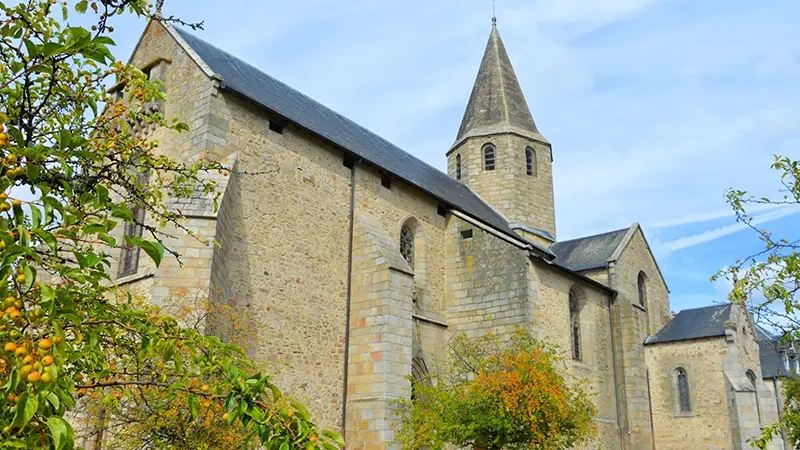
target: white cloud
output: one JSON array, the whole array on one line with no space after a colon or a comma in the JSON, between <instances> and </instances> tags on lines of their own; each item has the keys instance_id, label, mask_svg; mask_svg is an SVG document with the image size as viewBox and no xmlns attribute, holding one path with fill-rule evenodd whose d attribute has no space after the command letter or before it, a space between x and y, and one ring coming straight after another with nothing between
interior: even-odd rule
<instances>
[{"instance_id":1,"label":"white cloud","mask_svg":"<svg viewBox=\"0 0 800 450\"><path fill-rule=\"evenodd\" d=\"M683 237L663 243L659 244L655 251L662 257L666 256L670 253L713 241L748 228L744 223L736 223L705 231L701 233ZM800 212L800 207L790 206L777 209L773 211L753 217L752 224L758 225L792 215Z\"/></svg>"},{"instance_id":2,"label":"white cloud","mask_svg":"<svg viewBox=\"0 0 800 450\"><path fill-rule=\"evenodd\" d=\"M647 223L646 228L653 230L682 226L711 221L726 218L734 218L736 213L730 208L726 208L710 211L691 214L676 218ZM749 214L753 214L765 211L773 210L782 207L777 205L757 205L747 209Z\"/></svg>"}]
</instances>

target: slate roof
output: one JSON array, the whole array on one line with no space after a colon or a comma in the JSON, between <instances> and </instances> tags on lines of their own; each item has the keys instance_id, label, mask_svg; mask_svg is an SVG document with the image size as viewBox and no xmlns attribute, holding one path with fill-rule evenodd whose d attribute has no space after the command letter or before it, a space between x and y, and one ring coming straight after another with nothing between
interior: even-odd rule
<instances>
[{"instance_id":1,"label":"slate roof","mask_svg":"<svg viewBox=\"0 0 800 450\"><path fill-rule=\"evenodd\" d=\"M556 255L556 261L560 264L575 271L587 270L596 268L605 267L608 261L621 243L629 228L618 230L596 235L567 241L557 242L551 247L551 251Z\"/></svg>"},{"instance_id":2,"label":"slate roof","mask_svg":"<svg viewBox=\"0 0 800 450\"><path fill-rule=\"evenodd\" d=\"M644 344L653 344L710 337L725 336L725 322L730 319L732 304L726 304L686 310L681 311L656 334L647 338Z\"/></svg>"},{"instance_id":3,"label":"slate roof","mask_svg":"<svg viewBox=\"0 0 800 450\"><path fill-rule=\"evenodd\" d=\"M495 20L492 29L471 95L454 146L458 146L463 140L470 137L511 131L547 143L546 139L538 131L508 55L498 31Z\"/></svg>"},{"instance_id":4,"label":"slate roof","mask_svg":"<svg viewBox=\"0 0 800 450\"><path fill-rule=\"evenodd\" d=\"M235 92L286 119L416 187L454 208L520 240L524 240L511 229L507 220L466 186L411 155L379 136L236 57L183 30L176 27L177 33L221 80L220 87ZM541 251L550 254L549 250L537 246Z\"/></svg>"},{"instance_id":5,"label":"slate roof","mask_svg":"<svg viewBox=\"0 0 800 450\"><path fill-rule=\"evenodd\" d=\"M759 344L760 361L762 374L762 378L774 378L782 376L787 376L786 369L783 365L781 351L780 353L781 345L780 338L757 325L755 325L756 333Z\"/></svg>"}]
</instances>

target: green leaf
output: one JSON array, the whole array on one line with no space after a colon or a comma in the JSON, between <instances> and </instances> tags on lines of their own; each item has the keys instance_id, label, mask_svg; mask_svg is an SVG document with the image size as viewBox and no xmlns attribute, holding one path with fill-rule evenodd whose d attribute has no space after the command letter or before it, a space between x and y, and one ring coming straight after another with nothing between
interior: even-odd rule
<instances>
[{"instance_id":1,"label":"green leaf","mask_svg":"<svg viewBox=\"0 0 800 450\"><path fill-rule=\"evenodd\" d=\"M295 402L291 402L290 404L301 416L304 420L309 421L310 419L310 415L308 411L302 404Z\"/></svg>"},{"instance_id":2,"label":"green leaf","mask_svg":"<svg viewBox=\"0 0 800 450\"><path fill-rule=\"evenodd\" d=\"M48 401L52 404L55 410L58 410L60 407L60 401L58 397L55 393L51 392L46 397Z\"/></svg>"},{"instance_id":3,"label":"green leaf","mask_svg":"<svg viewBox=\"0 0 800 450\"><path fill-rule=\"evenodd\" d=\"M75 6L75 8L76 12L81 13L85 13L88 5L88 0L80 0Z\"/></svg>"},{"instance_id":4,"label":"green leaf","mask_svg":"<svg viewBox=\"0 0 800 450\"><path fill-rule=\"evenodd\" d=\"M159 267L164 255L165 249L163 245L158 242L153 241L153 242L143 240L138 243L138 247L142 248L155 263L157 267Z\"/></svg>"},{"instance_id":5,"label":"green leaf","mask_svg":"<svg viewBox=\"0 0 800 450\"><path fill-rule=\"evenodd\" d=\"M34 164L28 164L26 167L26 174L28 178L32 183L38 180L41 174L42 169L40 165Z\"/></svg>"},{"instance_id":6,"label":"green leaf","mask_svg":"<svg viewBox=\"0 0 800 450\"><path fill-rule=\"evenodd\" d=\"M31 205L30 208L32 216L32 222L33 228L39 228L41 225L42 215L41 211L37 206Z\"/></svg>"},{"instance_id":7,"label":"green leaf","mask_svg":"<svg viewBox=\"0 0 800 450\"><path fill-rule=\"evenodd\" d=\"M16 412L12 423L12 427L21 428L25 426L34 416L38 408L38 401L36 396L31 396L26 392L21 395L21 396L17 402L16 407Z\"/></svg>"},{"instance_id":8,"label":"green leaf","mask_svg":"<svg viewBox=\"0 0 800 450\"><path fill-rule=\"evenodd\" d=\"M44 303L48 303L52 301L54 299L55 295L55 291L51 286L46 284L42 284L41 287L41 294L42 302Z\"/></svg>"},{"instance_id":9,"label":"green leaf","mask_svg":"<svg viewBox=\"0 0 800 450\"><path fill-rule=\"evenodd\" d=\"M323 430L322 435L332 440L338 444L339 446L343 447L345 446L345 442L342 436L338 433L331 431L327 430Z\"/></svg>"},{"instance_id":10,"label":"green leaf","mask_svg":"<svg viewBox=\"0 0 800 450\"><path fill-rule=\"evenodd\" d=\"M289 450L289 446L287 442L284 441L280 446L279 450Z\"/></svg>"},{"instance_id":11,"label":"green leaf","mask_svg":"<svg viewBox=\"0 0 800 450\"><path fill-rule=\"evenodd\" d=\"M51 233L47 231L38 228L32 231L34 234L41 239L46 243L47 243L53 253L57 253L58 247L58 243L56 237Z\"/></svg>"},{"instance_id":12,"label":"green leaf","mask_svg":"<svg viewBox=\"0 0 800 450\"><path fill-rule=\"evenodd\" d=\"M60 450L66 446L68 431L69 426L61 417L52 416L47 419L47 425L50 430L56 450Z\"/></svg>"},{"instance_id":13,"label":"green leaf","mask_svg":"<svg viewBox=\"0 0 800 450\"><path fill-rule=\"evenodd\" d=\"M25 283L24 288L26 292L30 290L34 283L36 277L36 273L31 265L25 265L23 270L25 275Z\"/></svg>"},{"instance_id":14,"label":"green leaf","mask_svg":"<svg viewBox=\"0 0 800 450\"><path fill-rule=\"evenodd\" d=\"M192 421L199 417L200 409L199 401L198 400L196 396L192 395L189 398L189 402L191 418Z\"/></svg>"}]
</instances>

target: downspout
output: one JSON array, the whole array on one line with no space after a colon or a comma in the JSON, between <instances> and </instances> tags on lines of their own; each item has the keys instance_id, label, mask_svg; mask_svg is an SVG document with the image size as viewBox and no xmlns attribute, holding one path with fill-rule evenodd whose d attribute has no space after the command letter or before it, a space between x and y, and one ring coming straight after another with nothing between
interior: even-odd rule
<instances>
[{"instance_id":1,"label":"downspout","mask_svg":"<svg viewBox=\"0 0 800 450\"><path fill-rule=\"evenodd\" d=\"M615 292L609 299L609 318L611 338L612 360L615 394L616 407L617 425L619 437L620 437L621 449L625 448L621 424L621 410L620 405L619 384L617 366L614 323L613 318L613 306L617 295Z\"/></svg>"},{"instance_id":2,"label":"downspout","mask_svg":"<svg viewBox=\"0 0 800 450\"><path fill-rule=\"evenodd\" d=\"M346 436L347 395L348 382L349 360L350 325L351 311L352 271L354 228L355 192L355 182L356 168L362 159L356 159L352 162L350 179L351 183L350 197L348 257L347 266L346 299L346 316L343 379L342 401L341 432L342 437Z\"/></svg>"},{"instance_id":3,"label":"downspout","mask_svg":"<svg viewBox=\"0 0 800 450\"><path fill-rule=\"evenodd\" d=\"M654 425L653 416L652 402L650 382L650 377L649 368L646 368L647 388L648 396L649 412L651 424L651 437L653 450L656 450L655 437Z\"/></svg>"}]
</instances>

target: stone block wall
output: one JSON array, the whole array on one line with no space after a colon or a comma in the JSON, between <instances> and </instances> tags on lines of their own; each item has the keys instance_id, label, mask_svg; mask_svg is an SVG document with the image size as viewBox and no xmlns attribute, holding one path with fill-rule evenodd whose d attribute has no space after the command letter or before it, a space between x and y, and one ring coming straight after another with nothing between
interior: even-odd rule
<instances>
[{"instance_id":1,"label":"stone block wall","mask_svg":"<svg viewBox=\"0 0 800 450\"><path fill-rule=\"evenodd\" d=\"M531 292L531 304L535 309L533 321L533 331L539 339L557 346L566 363L569 374L581 380L582 388L593 395L592 399L597 408L595 423L598 429L598 439L588 447L620 448L620 429L618 425L611 342L611 325L609 321L609 303L610 294L574 277L568 275L541 262L532 262L530 266L530 276L536 289ZM581 360L572 359L572 340L569 307L569 291L575 291L579 306Z\"/></svg>"},{"instance_id":2,"label":"stone block wall","mask_svg":"<svg viewBox=\"0 0 800 450\"><path fill-rule=\"evenodd\" d=\"M463 332L472 337L480 336L488 332L501 336L512 333L519 327L528 327L531 321L530 308L528 301L528 252L480 228L453 216L447 228L447 320L450 332Z\"/></svg>"},{"instance_id":3,"label":"stone block wall","mask_svg":"<svg viewBox=\"0 0 800 450\"><path fill-rule=\"evenodd\" d=\"M555 238L555 220L551 150L549 146L514 134L508 133L467 139L462 145L452 150L448 155L448 173L452 178L456 178L456 159L460 154L462 169L461 182L468 186L512 222L534 227L547 231ZM484 166L483 146L490 143L496 147L495 170L486 170ZM525 147L533 148L535 155L535 170L533 175L527 175Z\"/></svg>"},{"instance_id":4,"label":"stone block wall","mask_svg":"<svg viewBox=\"0 0 800 450\"><path fill-rule=\"evenodd\" d=\"M625 415L630 449L652 449L650 409L646 380L646 367L644 345L646 337L659 331L669 320L669 292L640 228L634 227L630 239L618 259L610 265L612 285L619 293L616 301L620 320L620 338L617 355L620 360L621 379L624 384L624 393ZM639 299L638 282L640 273L644 273L646 292L644 308L640 304Z\"/></svg>"},{"instance_id":5,"label":"stone block wall","mask_svg":"<svg viewBox=\"0 0 800 450\"><path fill-rule=\"evenodd\" d=\"M734 448L750 448L748 441L760 435L762 428L772 425L778 418L778 408L775 394L763 380L760 364L759 348L751 318L743 307L736 305L731 308L730 320L725 323L726 333L725 339L728 349L723 361L723 367L731 389L732 401L730 405L730 427L732 431ZM783 449L783 443L775 439L768 448L772 450ZM755 387L747 375L751 371L755 379Z\"/></svg>"},{"instance_id":6,"label":"stone block wall","mask_svg":"<svg viewBox=\"0 0 800 450\"><path fill-rule=\"evenodd\" d=\"M392 401L410 396L410 383L406 377L410 374L412 355L412 310L413 274L394 243L381 227L378 221L364 213L359 213L354 237L353 254L353 279L351 299L351 319L346 434L349 449L379 449L392 447L394 418Z\"/></svg>"},{"instance_id":7,"label":"stone block wall","mask_svg":"<svg viewBox=\"0 0 800 450\"><path fill-rule=\"evenodd\" d=\"M215 107L216 114L230 116L226 152L238 154L237 169L220 213L222 223L219 238L225 244L214 263L219 272L211 276L227 298L220 299L234 306L257 332L249 355L258 360L270 363L272 372L279 371L276 382L281 388L306 404L317 422L323 427L337 429L341 427L345 334L345 313L349 232L350 170L342 164L342 153L296 127L287 126L279 133L269 129L270 118L261 109L235 96L227 94L216 97L225 103Z\"/></svg>"},{"instance_id":8,"label":"stone block wall","mask_svg":"<svg viewBox=\"0 0 800 450\"><path fill-rule=\"evenodd\" d=\"M727 345L723 337L649 345L645 347L648 364L655 433L655 446L660 450L681 450L691 448L714 450L723 450L740 447L733 447L728 407L730 401L728 393L729 386L724 374L723 360L727 352ZM690 412L680 412L677 383L675 371L680 367L686 371L690 398Z\"/></svg>"}]
</instances>

